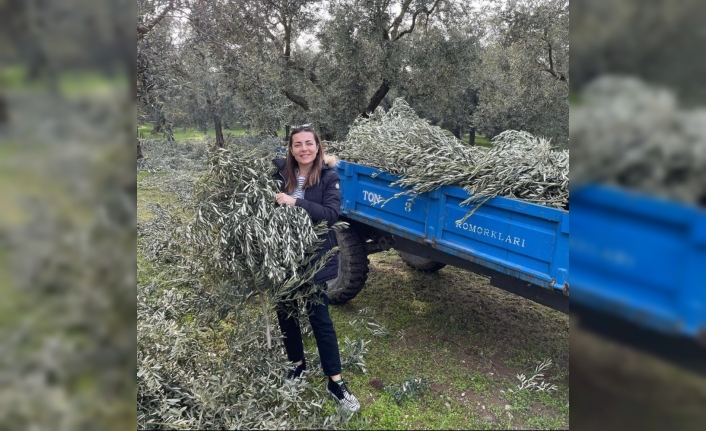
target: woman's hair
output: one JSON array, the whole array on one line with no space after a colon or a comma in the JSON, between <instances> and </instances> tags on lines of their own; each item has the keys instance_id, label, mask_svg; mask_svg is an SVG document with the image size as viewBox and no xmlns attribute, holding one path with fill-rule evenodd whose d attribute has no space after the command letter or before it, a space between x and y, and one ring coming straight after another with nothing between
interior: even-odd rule
<instances>
[{"instance_id":1,"label":"woman's hair","mask_svg":"<svg viewBox=\"0 0 706 431\"><path fill-rule=\"evenodd\" d=\"M320 139L310 123L299 126L292 126L289 138L287 149L286 163L284 171L285 175L285 193L292 194L298 183L296 173L298 164L292 153L293 135L303 132L310 132L313 134L318 150L311 169L307 175L302 188L306 189L319 183L324 160L324 149Z\"/></svg>"}]
</instances>

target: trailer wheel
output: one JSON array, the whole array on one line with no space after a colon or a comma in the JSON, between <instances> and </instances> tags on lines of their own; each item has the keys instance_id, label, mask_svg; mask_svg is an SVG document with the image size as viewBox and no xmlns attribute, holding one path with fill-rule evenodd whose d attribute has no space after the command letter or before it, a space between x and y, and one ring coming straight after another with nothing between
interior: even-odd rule
<instances>
[{"instance_id":1,"label":"trailer wheel","mask_svg":"<svg viewBox=\"0 0 706 431\"><path fill-rule=\"evenodd\" d=\"M438 271L446 266L446 264L435 261L414 255L404 252L398 250L399 255L406 264L414 269L429 273Z\"/></svg>"},{"instance_id":2,"label":"trailer wheel","mask_svg":"<svg viewBox=\"0 0 706 431\"><path fill-rule=\"evenodd\" d=\"M331 304L337 305L344 304L355 297L363 288L367 279L369 261L367 257L363 240L354 228L350 227L348 229L336 231L337 240L339 245L339 251L338 258L339 262L338 271L338 277L327 282L327 295Z\"/></svg>"}]
</instances>

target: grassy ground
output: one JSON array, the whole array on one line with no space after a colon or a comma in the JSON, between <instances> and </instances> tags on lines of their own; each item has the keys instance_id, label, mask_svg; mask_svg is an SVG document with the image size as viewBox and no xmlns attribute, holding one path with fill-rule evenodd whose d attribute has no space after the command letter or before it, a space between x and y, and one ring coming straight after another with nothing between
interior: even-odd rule
<instances>
[{"instance_id":1,"label":"grassy ground","mask_svg":"<svg viewBox=\"0 0 706 431\"><path fill-rule=\"evenodd\" d=\"M57 74L56 86L59 93L68 97L91 95L111 95L117 88L127 90L129 81L122 75L108 76L95 72L85 71L62 71ZM19 64L0 66L0 87L12 91L35 92L47 92L49 87L46 77L33 81L28 81L26 77L27 73L26 66Z\"/></svg>"},{"instance_id":2,"label":"grassy ground","mask_svg":"<svg viewBox=\"0 0 706 431\"><path fill-rule=\"evenodd\" d=\"M475 144L478 146L488 147L492 147L492 145L491 141L486 138L485 135L480 134L476 133L475 136ZM469 142L469 136L462 136L462 141L468 144Z\"/></svg>"},{"instance_id":3,"label":"grassy ground","mask_svg":"<svg viewBox=\"0 0 706 431\"><path fill-rule=\"evenodd\" d=\"M205 134L200 130L194 128L177 127L173 128L175 141L198 138L202 138L207 136L215 138L215 129L208 129ZM145 138L149 138L153 127L152 123L147 122L138 126L138 132ZM245 135L246 131L243 127L239 126L232 129L223 129L224 135L231 134L235 136L240 136ZM161 136L161 133L156 135L157 137Z\"/></svg>"},{"instance_id":4,"label":"grassy ground","mask_svg":"<svg viewBox=\"0 0 706 431\"><path fill-rule=\"evenodd\" d=\"M535 304L490 286L485 278L459 269L447 267L435 274L424 274L407 267L392 251L371 256L371 274L364 291L346 305L331 308L339 337L365 336L366 329L347 324L363 309L369 309L372 316L390 331L390 336L371 339L367 361L369 375L349 375L352 389L359 395L364 409L361 414L372 419L373 429L428 429L569 428L568 354L568 316ZM549 393L509 392L518 382L516 374L529 374L538 362L548 358L556 363L547 370L547 381L557 385L558 390ZM399 406L380 387L400 383L411 376L420 377L430 382L431 390L417 399Z\"/></svg>"},{"instance_id":5,"label":"grassy ground","mask_svg":"<svg viewBox=\"0 0 706 431\"><path fill-rule=\"evenodd\" d=\"M358 418L366 421L353 421L348 426L375 429L564 429L569 427L569 361L568 316L490 286L486 278L449 266L434 274L417 272L406 266L394 251L371 255L371 271L365 288L356 298L341 306L330 306L340 343L344 338L369 340L366 362L367 373L345 370L344 376L363 406ZM557 386L557 391L511 393L518 383L517 374L531 374L537 364L546 358L555 362L545 372L545 380ZM425 379L430 389L398 405L386 388L413 377ZM138 185L138 220L145 220L152 217L147 208L147 202L171 203L174 199L163 191ZM358 321L363 316L379 323L390 331L387 335L374 335ZM138 252L138 279L142 279L157 268L149 269ZM316 348L314 338L306 338L306 350L313 353ZM330 413L334 413L334 405L330 401L325 408ZM147 175L160 175L140 173L138 180Z\"/></svg>"}]
</instances>

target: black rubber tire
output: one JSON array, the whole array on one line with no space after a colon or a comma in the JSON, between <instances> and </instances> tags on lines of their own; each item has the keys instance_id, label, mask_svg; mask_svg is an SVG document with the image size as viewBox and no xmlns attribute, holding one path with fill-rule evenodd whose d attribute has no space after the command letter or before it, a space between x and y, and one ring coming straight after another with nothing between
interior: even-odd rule
<instances>
[{"instance_id":1,"label":"black rubber tire","mask_svg":"<svg viewBox=\"0 0 706 431\"><path fill-rule=\"evenodd\" d=\"M404 252L398 250L398 252L403 261L409 266L417 270L430 273L435 272L445 267L446 264L435 261L414 255Z\"/></svg>"},{"instance_id":2,"label":"black rubber tire","mask_svg":"<svg viewBox=\"0 0 706 431\"><path fill-rule=\"evenodd\" d=\"M330 303L336 305L344 304L355 297L363 288L367 279L369 268L369 261L366 254L364 242L360 236L354 228L350 227L348 229L337 231L336 234L339 247L339 251L338 258L339 262L338 271L338 277L327 282L328 287L326 292Z\"/></svg>"}]
</instances>

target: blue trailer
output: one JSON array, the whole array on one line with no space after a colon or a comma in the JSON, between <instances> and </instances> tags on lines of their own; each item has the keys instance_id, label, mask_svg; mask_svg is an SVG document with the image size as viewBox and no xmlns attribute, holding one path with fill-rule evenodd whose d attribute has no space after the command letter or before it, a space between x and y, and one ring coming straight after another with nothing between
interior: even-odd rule
<instances>
[{"instance_id":1,"label":"blue trailer","mask_svg":"<svg viewBox=\"0 0 706 431\"><path fill-rule=\"evenodd\" d=\"M333 304L345 303L360 292L367 278L369 254L392 248L396 249L407 264L422 271L436 271L448 264L488 276L492 285L561 311L569 313L569 212L503 197L496 197L483 204L473 215L459 222L472 207L459 205L470 195L461 187L447 186L414 197L404 196L383 203L404 188L390 186L398 177L367 166L341 161L337 170L341 178L342 200L341 220L349 222L350 228L337 233L340 247L339 260L339 277L329 283L328 297Z\"/></svg>"},{"instance_id":2,"label":"blue trailer","mask_svg":"<svg viewBox=\"0 0 706 431\"><path fill-rule=\"evenodd\" d=\"M572 302L577 306L602 313L667 336L692 340L706 343L706 268L706 212L696 207L604 185L590 185L571 192L571 200L574 228L570 244L572 271Z\"/></svg>"},{"instance_id":3,"label":"blue trailer","mask_svg":"<svg viewBox=\"0 0 706 431\"><path fill-rule=\"evenodd\" d=\"M569 237L569 211L537 205L500 196L489 200L464 222L458 223L471 207L459 205L470 195L460 187L445 186L410 200L407 195L386 201L404 188L390 186L398 177L371 167L341 161L338 168L343 193L341 219L349 223L351 228L337 233L340 247L339 277L329 283L329 298L333 304L345 303L360 292L367 278L369 254L395 248L406 263L419 270L432 271L451 265L489 276L491 284L568 314L570 290L576 310L592 310L617 319L608 330L612 331L623 322L632 322L639 327L688 340L706 342L706 232L706 215L702 209L610 187L595 185L572 190L571 205L574 215L574 234ZM569 278L569 252L572 260L572 274Z\"/></svg>"}]
</instances>

